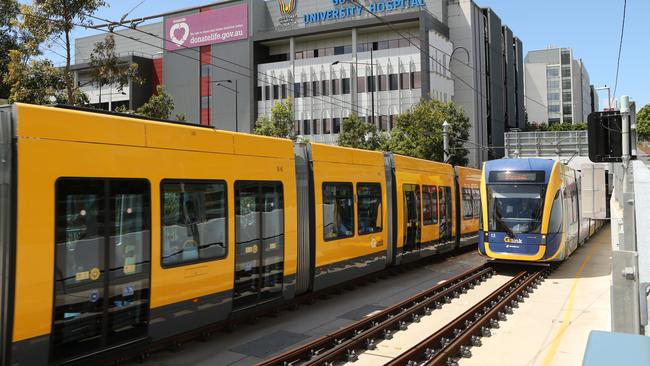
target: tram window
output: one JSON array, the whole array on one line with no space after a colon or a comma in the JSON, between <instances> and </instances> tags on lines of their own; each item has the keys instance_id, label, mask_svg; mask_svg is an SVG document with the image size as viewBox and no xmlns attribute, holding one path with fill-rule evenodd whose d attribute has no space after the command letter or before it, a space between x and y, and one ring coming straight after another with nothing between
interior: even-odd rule
<instances>
[{"instance_id":1,"label":"tram window","mask_svg":"<svg viewBox=\"0 0 650 366\"><path fill-rule=\"evenodd\" d=\"M323 183L323 233L325 241L333 240L350 237L354 235L353 187L351 183Z\"/></svg>"},{"instance_id":2,"label":"tram window","mask_svg":"<svg viewBox=\"0 0 650 366\"><path fill-rule=\"evenodd\" d=\"M561 232L562 228L562 201L559 190L556 194L551 210L551 215L548 228L548 232L549 234L553 233L557 233Z\"/></svg>"},{"instance_id":3,"label":"tram window","mask_svg":"<svg viewBox=\"0 0 650 366\"><path fill-rule=\"evenodd\" d=\"M472 193L471 189L467 188L463 188L462 191L462 195L463 195L462 199L463 205L462 204L463 210L463 219L468 220L472 218L473 216L473 202Z\"/></svg>"},{"instance_id":4,"label":"tram window","mask_svg":"<svg viewBox=\"0 0 650 366\"><path fill-rule=\"evenodd\" d=\"M479 218L479 213L481 209L480 190L475 188L476 189L472 189L473 203L474 203L473 208L473 217L475 218Z\"/></svg>"},{"instance_id":5,"label":"tram window","mask_svg":"<svg viewBox=\"0 0 650 366\"><path fill-rule=\"evenodd\" d=\"M357 183L358 218L359 227L358 231L359 235L374 233L382 231L382 202L381 185L377 183Z\"/></svg>"},{"instance_id":6,"label":"tram window","mask_svg":"<svg viewBox=\"0 0 650 366\"><path fill-rule=\"evenodd\" d=\"M424 185L423 188L423 217L424 225L430 225L437 224L438 220L438 209L437 188L434 186L428 186Z\"/></svg>"},{"instance_id":7,"label":"tram window","mask_svg":"<svg viewBox=\"0 0 650 366\"><path fill-rule=\"evenodd\" d=\"M161 184L162 200L162 266L168 266L226 257L227 247L226 235L227 229L226 217L227 213L226 202L226 184L218 181L188 181L165 181Z\"/></svg>"}]
</instances>

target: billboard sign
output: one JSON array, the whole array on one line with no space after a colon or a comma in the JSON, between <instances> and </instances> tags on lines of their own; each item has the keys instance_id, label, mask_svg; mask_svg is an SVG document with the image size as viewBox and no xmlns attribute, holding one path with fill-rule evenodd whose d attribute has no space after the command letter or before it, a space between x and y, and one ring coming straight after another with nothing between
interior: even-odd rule
<instances>
[{"instance_id":1,"label":"billboard sign","mask_svg":"<svg viewBox=\"0 0 650 366\"><path fill-rule=\"evenodd\" d=\"M248 39L248 19L247 4L233 6L222 8L191 14L175 17L168 18L165 22L165 32L166 38L165 49L170 51L186 48L196 47L218 43L221 43L244 39Z\"/></svg>"}]
</instances>

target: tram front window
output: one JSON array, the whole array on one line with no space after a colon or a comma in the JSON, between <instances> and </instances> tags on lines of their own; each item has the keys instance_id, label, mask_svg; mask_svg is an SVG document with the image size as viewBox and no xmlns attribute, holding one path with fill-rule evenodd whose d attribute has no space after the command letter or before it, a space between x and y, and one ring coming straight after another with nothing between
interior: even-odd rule
<instances>
[{"instance_id":1,"label":"tram front window","mask_svg":"<svg viewBox=\"0 0 650 366\"><path fill-rule=\"evenodd\" d=\"M509 234L540 233L541 227L541 221L543 206L543 201L545 194L545 186L541 185L527 185L506 184L502 185L488 185L488 201L489 231L504 232Z\"/></svg>"}]
</instances>

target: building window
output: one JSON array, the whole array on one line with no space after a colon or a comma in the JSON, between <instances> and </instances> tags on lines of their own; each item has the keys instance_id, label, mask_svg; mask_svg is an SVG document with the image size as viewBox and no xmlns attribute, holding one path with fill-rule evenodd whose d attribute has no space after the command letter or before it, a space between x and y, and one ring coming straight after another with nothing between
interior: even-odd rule
<instances>
[{"instance_id":1,"label":"building window","mask_svg":"<svg viewBox=\"0 0 650 366\"><path fill-rule=\"evenodd\" d=\"M340 93L340 80L338 79L333 79L335 80L331 80L331 85L332 95L339 95Z\"/></svg>"},{"instance_id":2,"label":"building window","mask_svg":"<svg viewBox=\"0 0 650 366\"><path fill-rule=\"evenodd\" d=\"M412 72L410 73L411 77L411 89L417 89L421 88L421 74L418 70L417 72Z\"/></svg>"},{"instance_id":3,"label":"building window","mask_svg":"<svg viewBox=\"0 0 650 366\"><path fill-rule=\"evenodd\" d=\"M279 89L279 85L273 85L273 99L278 99L280 98Z\"/></svg>"},{"instance_id":4,"label":"building window","mask_svg":"<svg viewBox=\"0 0 650 366\"><path fill-rule=\"evenodd\" d=\"M562 51L561 54L561 63L564 65L569 65L571 60L570 52L568 50L566 51Z\"/></svg>"},{"instance_id":5,"label":"building window","mask_svg":"<svg viewBox=\"0 0 650 366\"><path fill-rule=\"evenodd\" d=\"M572 97L572 92L570 91L563 91L562 93L562 97L564 101L564 102L571 101Z\"/></svg>"},{"instance_id":6,"label":"building window","mask_svg":"<svg viewBox=\"0 0 650 366\"><path fill-rule=\"evenodd\" d=\"M390 48L389 47L389 41L385 40L381 41L378 41L377 44L378 50L382 50Z\"/></svg>"},{"instance_id":7,"label":"building window","mask_svg":"<svg viewBox=\"0 0 650 366\"><path fill-rule=\"evenodd\" d=\"M294 98L301 98L301 84L299 83L295 83L293 84L294 90Z\"/></svg>"},{"instance_id":8,"label":"building window","mask_svg":"<svg viewBox=\"0 0 650 366\"><path fill-rule=\"evenodd\" d=\"M200 100L201 104L201 109L205 109L209 108L209 104L210 98L209 96L202 96Z\"/></svg>"},{"instance_id":9,"label":"building window","mask_svg":"<svg viewBox=\"0 0 650 366\"><path fill-rule=\"evenodd\" d=\"M367 43L357 43L357 52L364 52L368 51L367 47Z\"/></svg>"},{"instance_id":10,"label":"building window","mask_svg":"<svg viewBox=\"0 0 650 366\"><path fill-rule=\"evenodd\" d=\"M559 77L560 72L559 67L555 66L550 66L548 67L547 68L547 77Z\"/></svg>"},{"instance_id":11,"label":"building window","mask_svg":"<svg viewBox=\"0 0 650 366\"><path fill-rule=\"evenodd\" d=\"M332 126L332 132L335 134L339 134L340 132L340 124L341 126L340 118L333 118L332 121L333 125Z\"/></svg>"},{"instance_id":12,"label":"building window","mask_svg":"<svg viewBox=\"0 0 650 366\"><path fill-rule=\"evenodd\" d=\"M357 77L357 92L362 93L360 92L365 92L366 90L365 78L363 77Z\"/></svg>"},{"instance_id":13,"label":"building window","mask_svg":"<svg viewBox=\"0 0 650 366\"><path fill-rule=\"evenodd\" d=\"M311 93L310 94L310 89L309 82L304 82L302 83L303 89L303 93L304 97L310 97Z\"/></svg>"},{"instance_id":14,"label":"building window","mask_svg":"<svg viewBox=\"0 0 650 366\"><path fill-rule=\"evenodd\" d=\"M261 101L262 99L262 88L263 87L260 86L256 87L256 99L257 101Z\"/></svg>"},{"instance_id":15,"label":"building window","mask_svg":"<svg viewBox=\"0 0 650 366\"><path fill-rule=\"evenodd\" d=\"M398 81L398 75L396 74L390 74L389 77L389 88L391 91L400 89L399 88Z\"/></svg>"},{"instance_id":16,"label":"building window","mask_svg":"<svg viewBox=\"0 0 650 366\"><path fill-rule=\"evenodd\" d=\"M331 120L328 118L324 119L323 120L323 134L330 134L331 132Z\"/></svg>"},{"instance_id":17,"label":"building window","mask_svg":"<svg viewBox=\"0 0 650 366\"><path fill-rule=\"evenodd\" d=\"M342 79L342 94L350 94L350 80L349 78L346 78Z\"/></svg>"},{"instance_id":18,"label":"building window","mask_svg":"<svg viewBox=\"0 0 650 366\"><path fill-rule=\"evenodd\" d=\"M472 188L473 204L473 214L474 218L479 218L480 216L479 211L480 213L481 206L480 193L479 189L475 188L473 190Z\"/></svg>"},{"instance_id":19,"label":"building window","mask_svg":"<svg viewBox=\"0 0 650 366\"><path fill-rule=\"evenodd\" d=\"M547 86L549 90L559 90L560 88L560 80L558 79L549 79L547 83Z\"/></svg>"},{"instance_id":20,"label":"building window","mask_svg":"<svg viewBox=\"0 0 650 366\"><path fill-rule=\"evenodd\" d=\"M303 53L302 51L299 51L295 52L295 59L303 59Z\"/></svg>"},{"instance_id":21,"label":"building window","mask_svg":"<svg viewBox=\"0 0 650 366\"><path fill-rule=\"evenodd\" d=\"M299 120L295 120L294 123L294 131L296 135L300 135L300 127L301 121Z\"/></svg>"},{"instance_id":22,"label":"building window","mask_svg":"<svg viewBox=\"0 0 650 366\"><path fill-rule=\"evenodd\" d=\"M323 230L324 240L327 241L351 237L354 235L354 223L353 190L352 183L323 183Z\"/></svg>"},{"instance_id":23,"label":"building window","mask_svg":"<svg viewBox=\"0 0 650 366\"><path fill-rule=\"evenodd\" d=\"M328 96L329 94L329 81L327 80L322 80L321 83L321 94L324 96Z\"/></svg>"},{"instance_id":24,"label":"building window","mask_svg":"<svg viewBox=\"0 0 650 366\"><path fill-rule=\"evenodd\" d=\"M311 84L312 97L316 97L320 95L319 90L319 82L317 81L312 81Z\"/></svg>"},{"instance_id":25,"label":"building window","mask_svg":"<svg viewBox=\"0 0 650 366\"><path fill-rule=\"evenodd\" d=\"M548 100L551 101L560 101L560 93L549 93L548 96Z\"/></svg>"},{"instance_id":26,"label":"building window","mask_svg":"<svg viewBox=\"0 0 650 366\"><path fill-rule=\"evenodd\" d=\"M287 97L287 84L282 84L281 87L281 97L282 99L286 99Z\"/></svg>"},{"instance_id":27,"label":"building window","mask_svg":"<svg viewBox=\"0 0 650 366\"><path fill-rule=\"evenodd\" d=\"M312 134L315 135L316 135L320 134L320 120L318 119L313 119L312 122Z\"/></svg>"},{"instance_id":28,"label":"building window","mask_svg":"<svg viewBox=\"0 0 650 366\"><path fill-rule=\"evenodd\" d=\"M385 75L379 75L378 77L379 91L384 91L388 90L387 76Z\"/></svg>"},{"instance_id":29,"label":"building window","mask_svg":"<svg viewBox=\"0 0 650 366\"><path fill-rule=\"evenodd\" d=\"M569 66L563 66L562 69L562 77L571 77L571 67Z\"/></svg>"},{"instance_id":30,"label":"building window","mask_svg":"<svg viewBox=\"0 0 650 366\"><path fill-rule=\"evenodd\" d=\"M225 257L227 245L226 235L227 231L226 186L225 182L168 181L164 180L161 185L162 203L162 265L165 266L221 258Z\"/></svg>"},{"instance_id":31,"label":"building window","mask_svg":"<svg viewBox=\"0 0 650 366\"><path fill-rule=\"evenodd\" d=\"M569 116L564 116L564 122L567 123L572 123L572 118L569 114Z\"/></svg>"},{"instance_id":32,"label":"building window","mask_svg":"<svg viewBox=\"0 0 650 366\"><path fill-rule=\"evenodd\" d=\"M376 76L372 75L374 76L368 76L366 77L367 81L367 91L370 92L374 92L376 89Z\"/></svg>"},{"instance_id":33,"label":"building window","mask_svg":"<svg viewBox=\"0 0 650 366\"><path fill-rule=\"evenodd\" d=\"M382 231L382 200L381 185L378 183L357 183L358 226L359 224L358 234L362 235L380 232Z\"/></svg>"},{"instance_id":34,"label":"building window","mask_svg":"<svg viewBox=\"0 0 650 366\"><path fill-rule=\"evenodd\" d=\"M409 41L406 39L401 38L401 39L398 40L398 47L400 48L405 47L409 47L410 45Z\"/></svg>"},{"instance_id":35,"label":"building window","mask_svg":"<svg viewBox=\"0 0 650 366\"><path fill-rule=\"evenodd\" d=\"M270 100L271 93L270 92L270 85L269 87L268 85L264 87L264 99L266 100Z\"/></svg>"},{"instance_id":36,"label":"building window","mask_svg":"<svg viewBox=\"0 0 650 366\"><path fill-rule=\"evenodd\" d=\"M405 90L410 89L409 77L409 73L400 73L400 81L401 89Z\"/></svg>"},{"instance_id":37,"label":"building window","mask_svg":"<svg viewBox=\"0 0 650 366\"><path fill-rule=\"evenodd\" d=\"M304 50L303 53L303 58L307 59L310 58L314 58L315 56L315 50Z\"/></svg>"},{"instance_id":38,"label":"building window","mask_svg":"<svg viewBox=\"0 0 650 366\"><path fill-rule=\"evenodd\" d=\"M567 80L563 80L562 83L562 89L565 90L570 90L571 88L571 80L569 79Z\"/></svg>"},{"instance_id":39,"label":"building window","mask_svg":"<svg viewBox=\"0 0 650 366\"><path fill-rule=\"evenodd\" d=\"M310 120L303 120L303 129L302 134L305 135L310 135Z\"/></svg>"},{"instance_id":40,"label":"building window","mask_svg":"<svg viewBox=\"0 0 650 366\"><path fill-rule=\"evenodd\" d=\"M384 115L380 115L382 116L379 116L379 127L381 131L388 131L388 116Z\"/></svg>"},{"instance_id":41,"label":"building window","mask_svg":"<svg viewBox=\"0 0 650 366\"><path fill-rule=\"evenodd\" d=\"M389 40L388 43L388 48L392 49L393 48L398 48L399 46L399 40L395 39L396 40Z\"/></svg>"},{"instance_id":42,"label":"building window","mask_svg":"<svg viewBox=\"0 0 650 366\"><path fill-rule=\"evenodd\" d=\"M390 115L389 120L389 129L391 130L395 127L396 121L396 115Z\"/></svg>"},{"instance_id":43,"label":"building window","mask_svg":"<svg viewBox=\"0 0 650 366\"><path fill-rule=\"evenodd\" d=\"M563 109L562 107L563 113L565 115L571 115L572 113L572 108L571 104L567 105L563 105Z\"/></svg>"}]
</instances>

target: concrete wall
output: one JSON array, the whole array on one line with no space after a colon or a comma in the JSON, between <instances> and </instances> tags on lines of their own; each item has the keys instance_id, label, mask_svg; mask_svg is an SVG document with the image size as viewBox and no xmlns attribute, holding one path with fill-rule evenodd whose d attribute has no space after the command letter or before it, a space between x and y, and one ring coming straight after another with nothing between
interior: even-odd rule
<instances>
[{"instance_id":1,"label":"concrete wall","mask_svg":"<svg viewBox=\"0 0 650 366\"><path fill-rule=\"evenodd\" d=\"M505 77L504 72L505 68L504 61L504 54L502 36L502 24L500 19L490 8L483 9L487 19L488 39L488 45L487 49L488 57L489 92L488 121L489 145L494 147L490 151L490 155L495 158L503 156L503 150L505 126L505 97L504 93Z\"/></svg>"},{"instance_id":2,"label":"concrete wall","mask_svg":"<svg viewBox=\"0 0 650 366\"><path fill-rule=\"evenodd\" d=\"M524 80L523 46L521 40L515 36L514 40L515 46L516 70L515 68L516 76L516 101L517 123L517 128L524 130L526 126L525 93Z\"/></svg>"},{"instance_id":3,"label":"concrete wall","mask_svg":"<svg viewBox=\"0 0 650 366\"><path fill-rule=\"evenodd\" d=\"M539 123L541 122L548 123L548 111L545 106L548 104L547 97L548 99L546 79L546 65L541 63L534 63L532 64L526 64L524 73L525 75L524 82L526 98L525 103L529 122L534 122ZM543 105L533 102L533 100L540 102Z\"/></svg>"}]
</instances>

